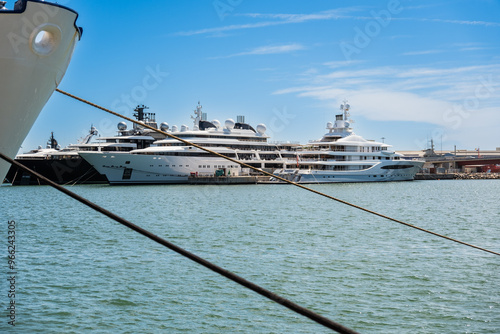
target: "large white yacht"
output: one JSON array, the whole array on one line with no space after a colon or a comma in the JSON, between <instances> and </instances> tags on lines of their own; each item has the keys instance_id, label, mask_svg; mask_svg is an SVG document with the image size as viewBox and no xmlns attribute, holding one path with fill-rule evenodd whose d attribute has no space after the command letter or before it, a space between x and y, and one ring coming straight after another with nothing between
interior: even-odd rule
<instances>
[{"instance_id":1,"label":"large white yacht","mask_svg":"<svg viewBox=\"0 0 500 334\"><path fill-rule=\"evenodd\" d=\"M83 30L76 25L78 14L74 11L66 7L48 2L32 0L21 0L16 2L12 9L8 9L5 1L0 1L0 134L0 151L13 159L43 107L63 78L77 42L81 36ZM4 179L10 165L6 162L0 159L0 180Z\"/></svg>"},{"instance_id":2,"label":"large white yacht","mask_svg":"<svg viewBox=\"0 0 500 334\"><path fill-rule=\"evenodd\" d=\"M336 115L335 122L328 122L327 126L328 132L320 140L312 141L305 145L288 150L281 150L281 157L287 160L283 169L276 170L274 174L295 182L302 183L360 182L385 181L401 181L412 180L417 172L421 170L424 162L417 160L407 160L400 154L393 151L390 145L365 139L355 134L350 126L349 113L350 105L345 101L340 107L341 113Z\"/></svg>"},{"instance_id":3,"label":"large white yacht","mask_svg":"<svg viewBox=\"0 0 500 334\"><path fill-rule=\"evenodd\" d=\"M114 154L110 152L80 152L81 156L91 164L97 171L106 176L110 184L151 184L174 183L187 183L189 176L197 177L219 175L233 176L248 175L252 172L247 168L243 168L238 164L170 138L156 141L152 146L142 149L133 150L126 154ZM270 171L283 167L278 146L268 143L265 124L259 124L255 129L244 121L244 117L239 115L236 122L231 119L226 120L223 126L216 119L210 122L206 120L206 114L202 112L202 107L199 102L194 113L192 130L187 125L169 127L167 123L161 123L161 129L188 141L207 148L231 158L244 162L252 166Z\"/></svg>"}]
</instances>

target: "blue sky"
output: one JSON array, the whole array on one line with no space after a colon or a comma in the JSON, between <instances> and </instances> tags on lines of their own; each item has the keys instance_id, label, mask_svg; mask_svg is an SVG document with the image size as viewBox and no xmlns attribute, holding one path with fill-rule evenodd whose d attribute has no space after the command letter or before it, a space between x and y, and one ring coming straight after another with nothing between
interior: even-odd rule
<instances>
[{"instance_id":1,"label":"blue sky","mask_svg":"<svg viewBox=\"0 0 500 334\"><path fill-rule=\"evenodd\" d=\"M325 132L326 123L333 120L343 99L350 102L354 132L366 138L380 141L382 137L397 150L418 150L427 148L429 139L433 137L438 149L495 149L500 143L500 0L458 1L370 1L292 0L126 1L68 1L59 2L79 12L78 24L84 28L83 38L77 46L72 62L59 88L130 116L134 105L145 104L155 113L159 122L167 121L171 125L193 125L190 116L200 100L209 120L233 118L243 114L249 124L265 123L273 141L306 141L320 138ZM52 130L62 146L75 142L86 133L92 124L104 135L114 135L119 119L55 93L45 107L23 145L22 152L44 144Z\"/></svg>"}]
</instances>

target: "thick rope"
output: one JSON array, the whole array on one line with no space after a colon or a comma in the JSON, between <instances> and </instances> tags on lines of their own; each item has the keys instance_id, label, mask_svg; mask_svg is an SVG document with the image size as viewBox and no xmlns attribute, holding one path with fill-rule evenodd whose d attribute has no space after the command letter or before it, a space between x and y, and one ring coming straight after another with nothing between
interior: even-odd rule
<instances>
[{"instance_id":1,"label":"thick rope","mask_svg":"<svg viewBox=\"0 0 500 334\"><path fill-rule=\"evenodd\" d=\"M288 308L293 311L306 317L322 325L339 333L352 334L356 334L357 332L346 327L314 312L253 283L231 272L208 261L146 230L78 195L59 185L47 178L30 169L18 162L0 153L0 158L30 173L47 184L87 206L154 241L191 260L231 280L267 298Z\"/></svg>"},{"instance_id":2,"label":"thick rope","mask_svg":"<svg viewBox=\"0 0 500 334\"><path fill-rule=\"evenodd\" d=\"M160 130L153 127L117 113L86 100L73 95L57 88L56 91L84 103L131 122L147 128L179 141L207 152L211 153L235 163L263 174L311 192L352 207L380 217L397 223L435 236L489 253L500 256L500 253L493 251L468 243L425 229L402 221L382 214L362 207L335 197L326 194L286 179L262 170L226 156L178 137L166 132Z\"/></svg>"}]
</instances>

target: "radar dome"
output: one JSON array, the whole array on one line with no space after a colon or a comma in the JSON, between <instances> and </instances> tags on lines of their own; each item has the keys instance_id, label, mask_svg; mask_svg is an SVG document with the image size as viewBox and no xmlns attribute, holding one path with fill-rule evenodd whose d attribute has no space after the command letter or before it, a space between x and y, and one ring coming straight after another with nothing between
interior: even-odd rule
<instances>
[{"instance_id":1,"label":"radar dome","mask_svg":"<svg viewBox=\"0 0 500 334\"><path fill-rule=\"evenodd\" d=\"M219 121L216 119L212 121L213 122L211 123L215 125L217 129L219 129L221 125L220 121Z\"/></svg>"},{"instance_id":2,"label":"radar dome","mask_svg":"<svg viewBox=\"0 0 500 334\"><path fill-rule=\"evenodd\" d=\"M328 122L327 125L327 129L332 129L333 127L333 123L332 122Z\"/></svg>"},{"instance_id":3,"label":"radar dome","mask_svg":"<svg viewBox=\"0 0 500 334\"><path fill-rule=\"evenodd\" d=\"M257 127L257 132L262 135L266 132L267 129L265 125L263 124L258 124Z\"/></svg>"},{"instance_id":4,"label":"radar dome","mask_svg":"<svg viewBox=\"0 0 500 334\"><path fill-rule=\"evenodd\" d=\"M165 122L162 122L160 125L160 127L161 131L166 132L169 130L169 124Z\"/></svg>"},{"instance_id":5,"label":"radar dome","mask_svg":"<svg viewBox=\"0 0 500 334\"><path fill-rule=\"evenodd\" d=\"M225 122L225 127L229 129L233 129L235 125L235 121L232 119L227 119Z\"/></svg>"},{"instance_id":6,"label":"radar dome","mask_svg":"<svg viewBox=\"0 0 500 334\"><path fill-rule=\"evenodd\" d=\"M117 127L119 131L123 131L127 129L127 124L124 122L119 122L117 125Z\"/></svg>"},{"instance_id":7,"label":"radar dome","mask_svg":"<svg viewBox=\"0 0 500 334\"><path fill-rule=\"evenodd\" d=\"M181 132L183 132L188 131L188 127L187 126L183 124L182 126L181 124Z\"/></svg>"},{"instance_id":8,"label":"radar dome","mask_svg":"<svg viewBox=\"0 0 500 334\"><path fill-rule=\"evenodd\" d=\"M177 132L178 131L178 127L175 125L173 125L172 128L172 132Z\"/></svg>"}]
</instances>

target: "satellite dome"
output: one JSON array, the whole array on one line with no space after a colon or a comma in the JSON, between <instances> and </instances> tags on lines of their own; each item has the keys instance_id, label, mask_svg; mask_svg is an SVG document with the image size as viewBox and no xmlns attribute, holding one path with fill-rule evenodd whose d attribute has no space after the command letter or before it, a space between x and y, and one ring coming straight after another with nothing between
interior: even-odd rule
<instances>
[{"instance_id":1,"label":"satellite dome","mask_svg":"<svg viewBox=\"0 0 500 334\"><path fill-rule=\"evenodd\" d=\"M231 130L232 129L233 129L235 125L235 121L232 119L227 119L225 122L225 127Z\"/></svg>"},{"instance_id":2,"label":"satellite dome","mask_svg":"<svg viewBox=\"0 0 500 334\"><path fill-rule=\"evenodd\" d=\"M188 127L187 126L183 124L182 126L181 124L181 132L183 132L188 131Z\"/></svg>"},{"instance_id":3,"label":"satellite dome","mask_svg":"<svg viewBox=\"0 0 500 334\"><path fill-rule=\"evenodd\" d=\"M332 129L333 127L333 123L332 122L328 122L327 125L327 129Z\"/></svg>"},{"instance_id":4,"label":"satellite dome","mask_svg":"<svg viewBox=\"0 0 500 334\"><path fill-rule=\"evenodd\" d=\"M169 124L166 122L162 122L160 125L160 127L161 131L166 132L169 130Z\"/></svg>"},{"instance_id":5,"label":"satellite dome","mask_svg":"<svg viewBox=\"0 0 500 334\"><path fill-rule=\"evenodd\" d=\"M117 125L117 127L119 131L123 131L127 129L127 124L124 122L119 122ZM95 128L92 127L91 131L95 129Z\"/></svg>"},{"instance_id":6,"label":"satellite dome","mask_svg":"<svg viewBox=\"0 0 500 334\"><path fill-rule=\"evenodd\" d=\"M175 125L173 125L172 128L172 132L177 132L178 131L178 127Z\"/></svg>"},{"instance_id":7,"label":"satellite dome","mask_svg":"<svg viewBox=\"0 0 500 334\"><path fill-rule=\"evenodd\" d=\"M262 135L266 132L267 129L265 125L261 123L262 124L258 124L257 127L257 132Z\"/></svg>"},{"instance_id":8,"label":"satellite dome","mask_svg":"<svg viewBox=\"0 0 500 334\"><path fill-rule=\"evenodd\" d=\"M212 125L213 124L215 125L217 129L219 129L221 124L220 121L219 121L216 119L212 121Z\"/></svg>"}]
</instances>

